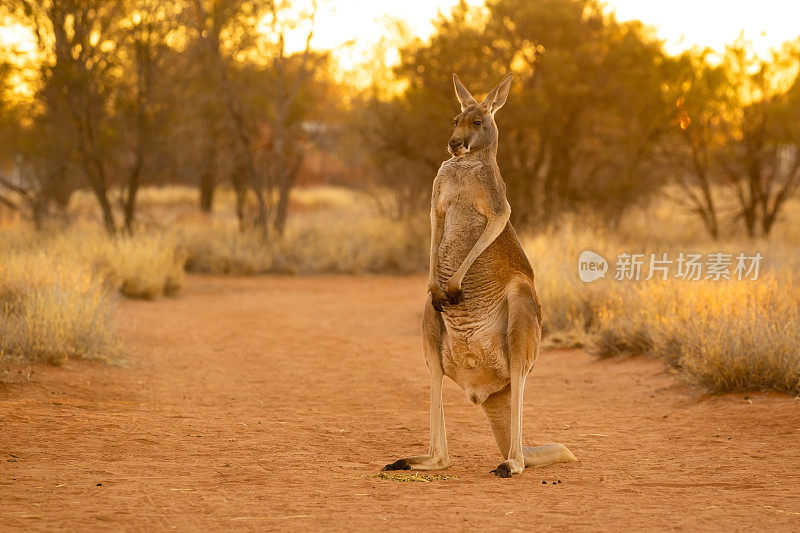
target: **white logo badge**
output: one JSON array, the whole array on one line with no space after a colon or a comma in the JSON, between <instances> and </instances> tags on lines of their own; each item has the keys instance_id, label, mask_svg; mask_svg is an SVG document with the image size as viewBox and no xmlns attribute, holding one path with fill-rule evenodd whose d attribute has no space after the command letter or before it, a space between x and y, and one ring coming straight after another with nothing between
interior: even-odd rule
<instances>
[{"instance_id":1,"label":"white logo badge","mask_svg":"<svg viewBox=\"0 0 800 533\"><path fill-rule=\"evenodd\" d=\"M596 253L585 249L580 255L578 262L578 271L581 281L588 283L604 277L608 269L608 263L603 257Z\"/></svg>"}]
</instances>

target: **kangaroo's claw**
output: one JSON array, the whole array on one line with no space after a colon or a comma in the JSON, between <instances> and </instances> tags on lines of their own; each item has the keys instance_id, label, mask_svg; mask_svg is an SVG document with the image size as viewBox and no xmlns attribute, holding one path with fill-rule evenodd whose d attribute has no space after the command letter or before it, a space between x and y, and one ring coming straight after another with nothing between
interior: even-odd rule
<instances>
[{"instance_id":1,"label":"kangaroo's claw","mask_svg":"<svg viewBox=\"0 0 800 533\"><path fill-rule=\"evenodd\" d=\"M448 302L448 298L442 290L437 288L438 289L431 290L431 303L435 310L439 312L443 312L443 308Z\"/></svg>"},{"instance_id":2,"label":"kangaroo's claw","mask_svg":"<svg viewBox=\"0 0 800 533\"><path fill-rule=\"evenodd\" d=\"M447 291L446 293L447 301L452 305L456 305L462 302L464 298L463 293L460 289L453 291Z\"/></svg>"},{"instance_id":3,"label":"kangaroo's claw","mask_svg":"<svg viewBox=\"0 0 800 533\"><path fill-rule=\"evenodd\" d=\"M412 469L410 465L406 459L400 459L383 467L382 471L408 470Z\"/></svg>"}]
</instances>

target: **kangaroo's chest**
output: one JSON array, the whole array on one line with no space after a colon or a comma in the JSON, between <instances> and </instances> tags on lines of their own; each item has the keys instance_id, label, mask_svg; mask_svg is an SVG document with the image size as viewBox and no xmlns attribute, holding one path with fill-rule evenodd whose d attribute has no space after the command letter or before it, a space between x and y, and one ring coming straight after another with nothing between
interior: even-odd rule
<instances>
[{"instance_id":1,"label":"kangaroo's chest","mask_svg":"<svg viewBox=\"0 0 800 533\"><path fill-rule=\"evenodd\" d=\"M461 264L477 241L486 226L487 218L482 208L483 204L478 201L475 191L480 185L477 179L467 173L461 176L448 179L442 183L437 203L434 208L444 215L444 223L443 234L439 249L439 256L437 264L437 279L443 286Z\"/></svg>"},{"instance_id":2,"label":"kangaroo's chest","mask_svg":"<svg viewBox=\"0 0 800 533\"><path fill-rule=\"evenodd\" d=\"M462 281L464 301L458 305L446 307L442 314L445 330L442 349L442 361L444 373L463 389L472 402L481 403L491 394L500 390L509 382L508 361L503 343L505 326L504 303L506 280L496 269L497 254L491 252L493 244L475 260ZM484 167L464 165L443 173L434 207L444 218L443 236L439 246L435 276L438 284L443 288L472 250L487 225L485 205L481 197L481 173L486 171Z\"/></svg>"}]
</instances>

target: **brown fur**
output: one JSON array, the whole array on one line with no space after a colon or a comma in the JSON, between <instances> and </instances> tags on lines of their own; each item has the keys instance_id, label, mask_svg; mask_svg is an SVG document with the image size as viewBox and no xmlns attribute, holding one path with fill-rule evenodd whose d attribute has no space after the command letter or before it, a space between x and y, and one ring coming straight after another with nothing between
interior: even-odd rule
<instances>
[{"instance_id":1,"label":"brown fur","mask_svg":"<svg viewBox=\"0 0 800 533\"><path fill-rule=\"evenodd\" d=\"M434 470L449 466L441 393L442 378L446 375L461 387L472 402L483 406L501 452L506 460L493 472L502 477L521 472L525 466L541 466L576 459L567 448L557 443L528 449L521 444L522 401L525 379L536 361L541 334L541 309L534 289L533 272L510 222L510 208L496 159L498 134L493 114L505 103L511 80L509 75L479 105L454 75L455 92L463 110L455 120L455 129L448 146L453 157L442 164L433 185L431 208L431 258L429 274L429 295L423 318L423 336L426 360L431 376L431 443L428 455L405 458L386 466L386 470L403 469Z\"/></svg>"}]
</instances>

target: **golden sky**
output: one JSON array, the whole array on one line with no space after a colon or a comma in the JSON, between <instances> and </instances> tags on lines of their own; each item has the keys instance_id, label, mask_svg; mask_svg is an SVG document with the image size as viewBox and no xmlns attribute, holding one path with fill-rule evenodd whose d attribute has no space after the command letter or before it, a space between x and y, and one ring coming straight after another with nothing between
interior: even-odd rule
<instances>
[{"instance_id":1,"label":"golden sky","mask_svg":"<svg viewBox=\"0 0 800 533\"><path fill-rule=\"evenodd\" d=\"M800 37L800 2L793 0L612 0L607 3L616 11L619 20L637 19L655 27L660 38L666 39L666 48L669 53L678 53L694 45L713 48L719 51L723 50L725 44L734 41L742 31L745 37L753 42L757 52L764 55L770 48L779 47L782 43Z\"/></svg>"},{"instance_id":2,"label":"golden sky","mask_svg":"<svg viewBox=\"0 0 800 533\"><path fill-rule=\"evenodd\" d=\"M770 48L779 47L783 42L800 37L800 1L790 0L606 0L608 7L616 12L619 21L637 19L655 28L659 38L664 39L668 53L679 53L693 46L708 47L721 51L743 32L745 37L752 40L758 54L766 54ZM367 0L323 1L318 13L313 44L315 48L330 49L343 70L351 70L370 56L370 50L387 32L386 18L396 18L402 20L413 34L426 39L434 29L432 22L439 12L448 12L459 0L397 0L389 1ZM299 50L304 44L304 36L299 35L289 43ZM470 5L482 5L484 0L467 0Z\"/></svg>"},{"instance_id":3,"label":"golden sky","mask_svg":"<svg viewBox=\"0 0 800 533\"><path fill-rule=\"evenodd\" d=\"M667 52L676 53L695 45L706 46L721 50L741 33L753 41L758 52L762 53L800 35L800 1L790 0L607 0L609 8L615 10L619 20L638 19L655 28L659 37L666 40ZM389 33L387 19L394 18L403 21L411 34L426 38L432 33L434 20L439 12L448 12L459 0L321 0L316 22L312 47L320 49L330 49L342 69L350 70L371 57L373 46ZM19 47L32 49L33 43L20 28L0 28L0 42L12 42ZM305 43L305 32L299 31L288 43L290 48L302 49ZM483 5L483 0L467 0L473 5Z\"/></svg>"}]
</instances>

